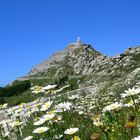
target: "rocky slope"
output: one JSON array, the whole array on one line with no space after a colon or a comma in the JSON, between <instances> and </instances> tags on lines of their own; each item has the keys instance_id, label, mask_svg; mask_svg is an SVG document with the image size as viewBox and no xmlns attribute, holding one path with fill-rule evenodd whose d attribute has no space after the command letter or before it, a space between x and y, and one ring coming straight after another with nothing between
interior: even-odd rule
<instances>
[{"instance_id":1,"label":"rocky slope","mask_svg":"<svg viewBox=\"0 0 140 140\"><path fill-rule=\"evenodd\" d=\"M124 53L114 57L108 57L98 52L89 45L87 44L82 44L79 39L76 43L71 44L63 51L55 54L46 61L36 66L24 77L20 78L21 82L17 81L11 86L2 89L2 96L5 104L1 105L0 114L0 118L2 129L5 128L5 124L7 124L7 129L5 129L5 134L8 130L9 139L19 140L19 133L21 139L25 138L28 134L32 134L40 126L47 126L52 131L38 135L33 135L33 139L46 138L51 139L59 139L53 136L60 136L57 134L62 134L60 139L71 139L71 136L64 135L67 128L76 127L78 128L78 135L82 140L97 139L129 140L139 135L140 115L140 96L139 98L140 90L140 47L132 48L127 49ZM13 128L21 128L20 132ZM7 108L7 105L14 107ZM91 135L94 131L96 135ZM1 137L5 137L2 132ZM47 85L49 84L58 84L56 85ZM26 123L21 127L19 125ZM41 81L43 83L36 83ZM29 81L23 81L27 79Z\"/></svg>"},{"instance_id":2,"label":"rocky slope","mask_svg":"<svg viewBox=\"0 0 140 140\"><path fill-rule=\"evenodd\" d=\"M69 44L66 49L53 55L47 60L40 64L36 66L24 77L19 78L18 80L25 80L30 79L34 80L38 79L39 80L48 79L48 81L54 82L58 84L60 83L65 84L71 84L73 81L73 85L76 85L76 88L82 88L88 86L92 86L92 84L94 88L98 93L107 92L111 93L112 91L115 95L119 90L125 89L126 87L130 87L140 80L140 46L133 48L129 48L123 53L117 56L113 57L109 57L105 55L104 55L97 51L88 44L84 44L78 39L76 43Z\"/></svg>"}]
</instances>

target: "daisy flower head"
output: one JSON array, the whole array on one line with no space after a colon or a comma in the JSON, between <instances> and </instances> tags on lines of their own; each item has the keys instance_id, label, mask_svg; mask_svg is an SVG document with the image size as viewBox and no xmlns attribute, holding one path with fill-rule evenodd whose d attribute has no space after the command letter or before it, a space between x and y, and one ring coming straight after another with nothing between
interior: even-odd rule
<instances>
[{"instance_id":1,"label":"daisy flower head","mask_svg":"<svg viewBox=\"0 0 140 140\"><path fill-rule=\"evenodd\" d=\"M105 107L104 106L103 112L109 111L121 108L122 106L123 108L123 104L121 103L116 102L114 103L109 105Z\"/></svg>"},{"instance_id":2,"label":"daisy flower head","mask_svg":"<svg viewBox=\"0 0 140 140\"><path fill-rule=\"evenodd\" d=\"M41 125L45 123L45 119L41 118L39 119L41 120L34 122L33 126L34 125L36 126Z\"/></svg>"},{"instance_id":3,"label":"daisy flower head","mask_svg":"<svg viewBox=\"0 0 140 140\"><path fill-rule=\"evenodd\" d=\"M70 128L66 130L65 130L64 134L72 135L79 131L79 128Z\"/></svg>"},{"instance_id":4,"label":"daisy flower head","mask_svg":"<svg viewBox=\"0 0 140 140\"><path fill-rule=\"evenodd\" d=\"M33 136L29 136L23 139L24 140L30 140L34 137Z\"/></svg>"},{"instance_id":5,"label":"daisy flower head","mask_svg":"<svg viewBox=\"0 0 140 140\"><path fill-rule=\"evenodd\" d=\"M61 112L66 111L71 109L72 103L68 102L63 102L65 103L61 103L57 105L56 106L56 110L57 108L58 112Z\"/></svg>"},{"instance_id":6,"label":"daisy flower head","mask_svg":"<svg viewBox=\"0 0 140 140\"><path fill-rule=\"evenodd\" d=\"M47 127L40 127L35 129L34 129L33 133L43 133L49 130L49 128Z\"/></svg>"},{"instance_id":7,"label":"daisy flower head","mask_svg":"<svg viewBox=\"0 0 140 140\"><path fill-rule=\"evenodd\" d=\"M48 121L49 120L53 119L55 116L55 114L53 113L49 114L46 114L43 116L44 120Z\"/></svg>"},{"instance_id":8,"label":"daisy flower head","mask_svg":"<svg viewBox=\"0 0 140 140\"><path fill-rule=\"evenodd\" d=\"M53 102L51 101L47 101L49 102L45 102L42 106L40 110L41 111L45 111L49 109Z\"/></svg>"},{"instance_id":9,"label":"daisy flower head","mask_svg":"<svg viewBox=\"0 0 140 140\"><path fill-rule=\"evenodd\" d=\"M138 88L133 88L135 87L131 88L127 89L129 90L125 90L125 93L121 94L121 97L124 98L129 96L133 96L139 94L140 93L140 89Z\"/></svg>"},{"instance_id":10,"label":"daisy flower head","mask_svg":"<svg viewBox=\"0 0 140 140\"><path fill-rule=\"evenodd\" d=\"M131 140L140 140L140 136L136 137L135 137Z\"/></svg>"}]
</instances>

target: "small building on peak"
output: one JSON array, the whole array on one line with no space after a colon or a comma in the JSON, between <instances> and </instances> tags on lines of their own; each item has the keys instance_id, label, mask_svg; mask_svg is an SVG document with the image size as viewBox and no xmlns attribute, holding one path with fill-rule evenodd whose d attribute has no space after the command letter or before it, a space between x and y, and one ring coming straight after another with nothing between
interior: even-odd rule
<instances>
[{"instance_id":1,"label":"small building on peak","mask_svg":"<svg viewBox=\"0 0 140 140\"><path fill-rule=\"evenodd\" d=\"M80 36L79 38L78 36L76 44L81 44Z\"/></svg>"},{"instance_id":2,"label":"small building on peak","mask_svg":"<svg viewBox=\"0 0 140 140\"><path fill-rule=\"evenodd\" d=\"M68 44L68 48L75 48L86 45L87 44L83 44L81 41L80 37L78 37L76 42Z\"/></svg>"}]
</instances>

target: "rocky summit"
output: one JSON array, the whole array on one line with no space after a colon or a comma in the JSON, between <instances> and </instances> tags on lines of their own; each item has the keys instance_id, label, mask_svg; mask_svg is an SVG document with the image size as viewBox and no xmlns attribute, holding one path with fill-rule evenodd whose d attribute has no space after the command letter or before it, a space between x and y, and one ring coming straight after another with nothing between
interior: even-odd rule
<instances>
[{"instance_id":1,"label":"rocky summit","mask_svg":"<svg viewBox=\"0 0 140 140\"><path fill-rule=\"evenodd\" d=\"M58 52L54 54L48 59L42 63L35 66L26 76L16 79L20 81L32 79L39 80L47 79L52 81L56 81L57 80L58 82L62 80L65 83L69 83L70 79L75 79L77 84L78 88L93 85L100 86L100 84L106 85L107 84L112 84L114 88L115 87L126 85L130 83L137 82L140 78L140 46L133 48L129 48L123 53L114 57L110 57L102 54L94 49L91 45L83 43L79 40L81 39L79 37L75 43L73 43L69 44L63 51Z\"/></svg>"},{"instance_id":2,"label":"rocky summit","mask_svg":"<svg viewBox=\"0 0 140 140\"><path fill-rule=\"evenodd\" d=\"M47 60L40 64L36 66L24 77L19 78L18 80L21 80L25 78L33 78L36 76L43 76L41 75L48 77L57 77L61 75L61 73L65 73L64 72L67 67L67 72L69 72L73 75L77 75L80 74L86 75L91 74L94 70L94 63L99 63L94 61L97 59L101 59L100 58L102 55L94 49L89 44L85 44L81 43L80 39L77 39L77 41L78 42L69 44L63 51L58 52L54 54Z\"/></svg>"},{"instance_id":3,"label":"rocky summit","mask_svg":"<svg viewBox=\"0 0 140 140\"><path fill-rule=\"evenodd\" d=\"M47 73L47 72L52 70L53 68L53 72L55 69L54 76L58 76L64 69L64 67L71 67L71 72L72 70L74 74L90 74L92 71L92 67L93 63L92 63L97 56L100 56L100 53L93 49L89 44L85 44L81 43L79 39L78 39L76 43L69 44L65 50L57 53L53 55L46 61L41 64L40 64L33 68L31 72L27 75L29 76L34 75L41 73Z\"/></svg>"},{"instance_id":4,"label":"rocky summit","mask_svg":"<svg viewBox=\"0 0 140 140\"><path fill-rule=\"evenodd\" d=\"M26 76L18 78L18 80L33 79L56 78L61 77L64 75L68 74L68 78L74 77L78 77L86 75L87 78L90 74L91 80L96 80L100 77L104 76L111 77L113 76L115 78L129 74L135 70L139 69L140 63L140 46L133 48L129 48L123 53L114 57L109 57L105 55L102 54L94 49L91 45L82 43L78 37L77 42L69 44L63 51L58 52L54 54L48 59L42 63L35 66ZM94 78L92 79L92 77L98 76L98 78Z\"/></svg>"}]
</instances>

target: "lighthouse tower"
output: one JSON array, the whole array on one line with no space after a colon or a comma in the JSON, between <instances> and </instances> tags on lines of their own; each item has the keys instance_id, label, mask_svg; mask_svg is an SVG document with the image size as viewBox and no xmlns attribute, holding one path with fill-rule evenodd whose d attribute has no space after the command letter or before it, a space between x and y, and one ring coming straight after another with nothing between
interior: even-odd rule
<instances>
[{"instance_id":1,"label":"lighthouse tower","mask_svg":"<svg viewBox=\"0 0 140 140\"><path fill-rule=\"evenodd\" d=\"M76 42L72 43L69 44L67 48L74 48L72 49L76 48L80 47L80 46L84 44L80 42L82 41L81 40L80 37L78 37Z\"/></svg>"},{"instance_id":2,"label":"lighthouse tower","mask_svg":"<svg viewBox=\"0 0 140 140\"><path fill-rule=\"evenodd\" d=\"M81 44L80 36L79 38L78 36L76 44L78 45Z\"/></svg>"}]
</instances>

